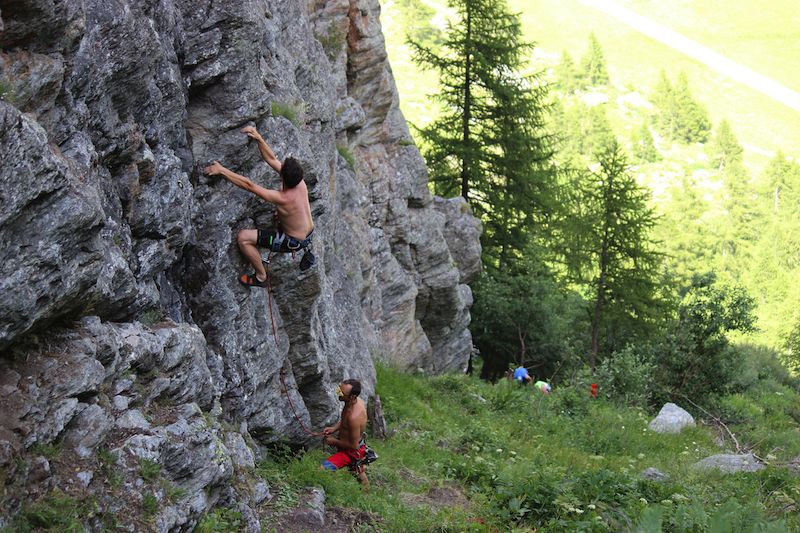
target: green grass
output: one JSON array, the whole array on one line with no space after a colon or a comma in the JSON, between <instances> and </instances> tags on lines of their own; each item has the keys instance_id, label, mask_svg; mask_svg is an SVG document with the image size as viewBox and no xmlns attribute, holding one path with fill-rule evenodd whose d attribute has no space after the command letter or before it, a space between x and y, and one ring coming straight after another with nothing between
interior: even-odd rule
<instances>
[{"instance_id":1,"label":"green grass","mask_svg":"<svg viewBox=\"0 0 800 533\"><path fill-rule=\"evenodd\" d=\"M344 158L348 165L351 169L355 170L356 160L355 162L355 157L351 150L347 146L343 145L337 145L337 150L340 155Z\"/></svg>"},{"instance_id":2,"label":"green grass","mask_svg":"<svg viewBox=\"0 0 800 533\"><path fill-rule=\"evenodd\" d=\"M373 489L364 495L350 473L319 471L319 464L327 452L319 450L262 461L257 469L276 495L271 504L279 508L292 507L305 486L323 486L329 507L347 507L374 514L374 530L387 531L584 531L645 531L708 531L730 522L733 531L748 530L752 524L768 524L768 531L790 531L800 527L800 479L781 465L797 454L799 425L789 411L800 399L796 391L768 381L749 391L721 402L721 412L742 410L741 419L731 425L743 445L754 446L755 453L771 457L773 465L758 473L730 475L694 471L691 464L720 450L713 430L700 424L677 435L658 435L646 429L654 414L639 409L621 408L602 400L591 400L586 391L560 386L548 397L506 382L492 385L464 376L421 377L378 367L378 388L388 425L395 435L384 441L370 441L381 458L367 469ZM425 498L433 488L456 489L468 499L465 509L432 503ZM640 474L647 467L656 467L670 477L664 484L643 479Z\"/></svg>"},{"instance_id":3,"label":"green grass","mask_svg":"<svg viewBox=\"0 0 800 533\"><path fill-rule=\"evenodd\" d=\"M198 533L203 533L239 531L241 526L241 513L233 509L225 508L218 508L211 513L207 514L199 523L195 531Z\"/></svg>"},{"instance_id":4,"label":"green grass","mask_svg":"<svg viewBox=\"0 0 800 533\"><path fill-rule=\"evenodd\" d=\"M302 105L272 101L271 106L272 116L281 116L286 118L296 126L300 126L302 116L304 112L304 109Z\"/></svg>"},{"instance_id":5,"label":"green grass","mask_svg":"<svg viewBox=\"0 0 800 533\"><path fill-rule=\"evenodd\" d=\"M23 507L12 523L6 531L22 532L45 531L50 531L62 533L76 533L86 531L81 520L93 516L97 509L97 504L93 498L78 500L57 490L36 501Z\"/></svg>"},{"instance_id":6,"label":"green grass","mask_svg":"<svg viewBox=\"0 0 800 533\"><path fill-rule=\"evenodd\" d=\"M621 3L641 14L646 15L666 25L730 58L778 81L790 88L800 91L800 64L796 59L800 54L800 21L797 14L797 3L793 0L771 0L767 5L755 2L722 0L704 0L689 2L660 2L656 0L628 0Z\"/></svg>"},{"instance_id":7,"label":"green grass","mask_svg":"<svg viewBox=\"0 0 800 533\"><path fill-rule=\"evenodd\" d=\"M161 473L161 465L154 461L146 459L139 459L139 475L146 481L151 483L158 479Z\"/></svg>"}]
</instances>

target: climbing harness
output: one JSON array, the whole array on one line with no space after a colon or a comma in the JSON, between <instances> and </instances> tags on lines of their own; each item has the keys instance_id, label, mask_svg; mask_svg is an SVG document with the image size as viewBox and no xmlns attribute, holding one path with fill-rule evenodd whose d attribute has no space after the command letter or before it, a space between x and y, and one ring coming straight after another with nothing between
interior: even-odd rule
<instances>
[{"instance_id":1,"label":"climbing harness","mask_svg":"<svg viewBox=\"0 0 800 533\"><path fill-rule=\"evenodd\" d=\"M364 446L364 454L359 458L353 458L354 460L348 465L348 469L356 476L361 473L363 473L366 466L367 465L377 460L378 456L376 452L369 447L366 442L366 434L362 434L361 438L358 445L358 451Z\"/></svg>"}]
</instances>

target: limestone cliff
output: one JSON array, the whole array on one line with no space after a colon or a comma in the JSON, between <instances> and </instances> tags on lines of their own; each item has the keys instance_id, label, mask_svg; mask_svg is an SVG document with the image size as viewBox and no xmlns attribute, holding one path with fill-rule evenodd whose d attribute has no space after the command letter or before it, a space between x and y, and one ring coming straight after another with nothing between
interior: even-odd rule
<instances>
[{"instance_id":1,"label":"limestone cliff","mask_svg":"<svg viewBox=\"0 0 800 533\"><path fill-rule=\"evenodd\" d=\"M335 383L350 376L363 380L366 397L375 387L374 359L433 373L464 368L470 350L468 281L479 271L479 225L462 202L431 197L425 168L401 114L381 32L378 0L0 0L0 349L0 467L3 471L2 515L6 521L28 502L57 488L75 499L89 493L126 528L190 529L209 508L220 503L238 506L253 528L259 523L256 510L269 491L262 483L236 483L271 441L307 442L306 428L335 421L339 407L332 390ZM240 129L254 124L281 159L291 155L303 163L315 220L316 266L301 273L298 258L274 255L270 267L275 294L239 286L236 275L249 270L235 243L238 229L272 224L272 207L220 178L207 178L199 170L213 158L267 187L278 188L279 181ZM157 513L142 523L143 465L156 465L164 483L147 488L157 500ZM108 481L111 472L121 472L121 486ZM101 527L104 513L98 513L89 527Z\"/></svg>"}]
</instances>

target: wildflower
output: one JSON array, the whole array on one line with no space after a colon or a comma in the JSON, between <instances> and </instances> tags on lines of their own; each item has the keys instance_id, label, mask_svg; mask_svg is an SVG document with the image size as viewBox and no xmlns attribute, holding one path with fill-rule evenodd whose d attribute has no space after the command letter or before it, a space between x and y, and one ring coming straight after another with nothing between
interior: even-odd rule
<instances>
[{"instance_id":1,"label":"wildflower","mask_svg":"<svg viewBox=\"0 0 800 533\"><path fill-rule=\"evenodd\" d=\"M590 504L587 506L590 510L594 510L596 509L596 505L592 504Z\"/></svg>"},{"instance_id":2,"label":"wildflower","mask_svg":"<svg viewBox=\"0 0 800 533\"><path fill-rule=\"evenodd\" d=\"M645 498L640 496L639 501L642 503L646 505L648 504L648 500Z\"/></svg>"}]
</instances>

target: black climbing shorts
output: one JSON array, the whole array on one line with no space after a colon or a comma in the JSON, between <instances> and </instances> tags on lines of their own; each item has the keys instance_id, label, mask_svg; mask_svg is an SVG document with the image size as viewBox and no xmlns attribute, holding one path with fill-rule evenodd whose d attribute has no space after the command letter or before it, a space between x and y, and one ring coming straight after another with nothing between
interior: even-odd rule
<instances>
[{"instance_id":1,"label":"black climbing shorts","mask_svg":"<svg viewBox=\"0 0 800 533\"><path fill-rule=\"evenodd\" d=\"M288 235L276 228L270 228L268 229L258 229L257 242L258 246L269 249L274 252L286 253L295 252L310 246L312 240L313 228L306 238L302 240Z\"/></svg>"}]
</instances>

